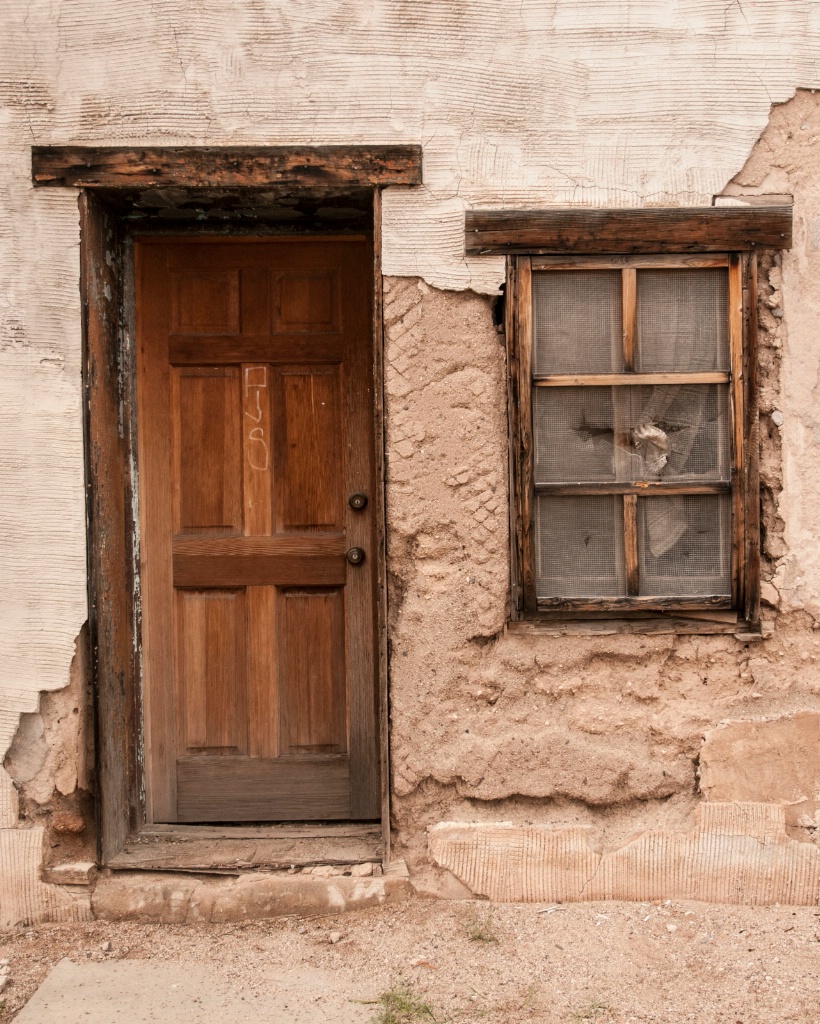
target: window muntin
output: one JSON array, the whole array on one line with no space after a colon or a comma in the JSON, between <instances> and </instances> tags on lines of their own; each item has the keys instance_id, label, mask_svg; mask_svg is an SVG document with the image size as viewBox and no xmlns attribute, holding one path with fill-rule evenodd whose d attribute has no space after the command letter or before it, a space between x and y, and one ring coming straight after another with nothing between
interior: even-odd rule
<instances>
[{"instance_id":1,"label":"window muntin","mask_svg":"<svg viewBox=\"0 0 820 1024\"><path fill-rule=\"evenodd\" d=\"M738 601L743 503L740 482L742 463L742 338L740 260L735 254L693 257L585 259L516 258L515 288L517 304L521 465L518 541L524 610L636 608L641 610L733 606Z\"/></svg>"}]
</instances>

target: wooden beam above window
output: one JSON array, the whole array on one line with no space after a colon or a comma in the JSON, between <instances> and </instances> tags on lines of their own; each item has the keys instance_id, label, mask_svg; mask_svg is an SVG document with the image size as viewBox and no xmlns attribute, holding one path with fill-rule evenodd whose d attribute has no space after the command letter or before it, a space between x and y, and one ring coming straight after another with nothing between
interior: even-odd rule
<instances>
[{"instance_id":1,"label":"wooden beam above window","mask_svg":"<svg viewBox=\"0 0 820 1024\"><path fill-rule=\"evenodd\" d=\"M122 187L173 186L192 188L214 188L288 186L295 187L419 185L422 180L422 151L419 145L308 146L152 147L32 146L32 180L37 187L118 188Z\"/></svg>"},{"instance_id":2,"label":"wooden beam above window","mask_svg":"<svg viewBox=\"0 0 820 1024\"><path fill-rule=\"evenodd\" d=\"M789 249L792 244L792 207L787 205L763 207L724 207L601 209L582 208L542 210L467 210L465 218L465 251L467 255L545 254L630 254L745 251L764 248Z\"/></svg>"}]
</instances>

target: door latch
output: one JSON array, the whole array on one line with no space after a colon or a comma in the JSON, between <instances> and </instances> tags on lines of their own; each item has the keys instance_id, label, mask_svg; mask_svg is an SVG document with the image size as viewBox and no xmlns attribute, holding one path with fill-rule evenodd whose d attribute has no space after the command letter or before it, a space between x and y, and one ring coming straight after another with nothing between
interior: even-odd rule
<instances>
[{"instance_id":1,"label":"door latch","mask_svg":"<svg viewBox=\"0 0 820 1024\"><path fill-rule=\"evenodd\" d=\"M368 505L368 498L366 494L361 492L357 492L350 495L348 502L349 505L352 509L357 511L362 510Z\"/></svg>"},{"instance_id":2,"label":"door latch","mask_svg":"<svg viewBox=\"0 0 820 1024\"><path fill-rule=\"evenodd\" d=\"M346 560L352 565L360 565L365 559L365 552L363 548L357 547L352 547L346 551Z\"/></svg>"}]
</instances>

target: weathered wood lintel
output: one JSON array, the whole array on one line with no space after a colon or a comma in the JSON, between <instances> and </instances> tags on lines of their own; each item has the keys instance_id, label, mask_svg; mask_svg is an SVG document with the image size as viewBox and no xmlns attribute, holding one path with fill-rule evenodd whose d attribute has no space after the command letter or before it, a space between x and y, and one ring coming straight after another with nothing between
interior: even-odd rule
<instances>
[{"instance_id":1,"label":"weathered wood lintel","mask_svg":"<svg viewBox=\"0 0 820 1024\"><path fill-rule=\"evenodd\" d=\"M763 248L790 249L792 244L792 207L787 205L764 207L718 207L606 209L498 210L468 210L465 216L465 251L467 255L600 253L623 254L750 251Z\"/></svg>"},{"instance_id":2,"label":"weathered wood lintel","mask_svg":"<svg viewBox=\"0 0 820 1024\"><path fill-rule=\"evenodd\" d=\"M151 147L32 146L32 181L38 187L127 188L152 186L198 188L215 188L287 186L294 187L420 185L422 180L422 150L420 145L359 145L355 146L313 146Z\"/></svg>"}]
</instances>

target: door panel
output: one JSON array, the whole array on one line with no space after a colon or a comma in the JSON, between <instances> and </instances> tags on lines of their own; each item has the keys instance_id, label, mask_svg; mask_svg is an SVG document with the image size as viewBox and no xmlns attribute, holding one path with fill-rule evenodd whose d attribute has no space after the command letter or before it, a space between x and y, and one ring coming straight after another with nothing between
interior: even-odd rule
<instances>
[{"instance_id":1,"label":"door panel","mask_svg":"<svg viewBox=\"0 0 820 1024\"><path fill-rule=\"evenodd\" d=\"M188 753L247 753L247 700L244 667L245 602L243 590L178 591L176 595L176 618L177 666L181 708L185 711L181 723L180 749Z\"/></svg>"},{"instance_id":2,"label":"door panel","mask_svg":"<svg viewBox=\"0 0 820 1024\"><path fill-rule=\"evenodd\" d=\"M257 821L259 806L265 807L269 821L332 819L350 819L353 815L351 800L352 785L350 760L346 757L311 757L267 759L227 755L220 757L183 756L178 759L178 822L222 821Z\"/></svg>"},{"instance_id":3,"label":"door panel","mask_svg":"<svg viewBox=\"0 0 820 1024\"><path fill-rule=\"evenodd\" d=\"M222 271L176 272L172 274L171 300L172 304L171 329L174 333L201 335L216 334L233 334L239 332L239 273L234 270Z\"/></svg>"},{"instance_id":4,"label":"door panel","mask_svg":"<svg viewBox=\"0 0 820 1024\"><path fill-rule=\"evenodd\" d=\"M343 590L339 588L331 591L283 591L280 598L277 623L279 637L281 692L281 751L289 753L342 753L347 751L346 698L344 679L344 643Z\"/></svg>"},{"instance_id":5,"label":"door panel","mask_svg":"<svg viewBox=\"0 0 820 1024\"><path fill-rule=\"evenodd\" d=\"M351 510L346 495L373 491L373 420L371 316L372 254L364 240L222 240L144 241L137 244L138 393L147 803L150 821L254 821L378 818L380 793L376 719L375 638L375 555L372 509ZM349 565L344 552L355 545L368 553L363 564Z\"/></svg>"},{"instance_id":6,"label":"door panel","mask_svg":"<svg viewBox=\"0 0 820 1024\"><path fill-rule=\"evenodd\" d=\"M241 528L241 475L242 457L240 431L238 372L234 367L176 369L172 378L172 401L178 496L176 523L178 532L232 532Z\"/></svg>"},{"instance_id":7,"label":"door panel","mask_svg":"<svg viewBox=\"0 0 820 1024\"><path fill-rule=\"evenodd\" d=\"M276 485L277 528L282 531L302 530L334 531L342 528L342 487L343 481L341 440L343 436L340 405L340 374L335 367L287 368L274 373L275 415L274 427L282 443L276 446Z\"/></svg>"},{"instance_id":8,"label":"door panel","mask_svg":"<svg viewBox=\"0 0 820 1024\"><path fill-rule=\"evenodd\" d=\"M272 328L275 333L300 332L335 332L340 330L339 276L337 271L329 269L321 272L276 274L274 281L274 319Z\"/></svg>"}]
</instances>

